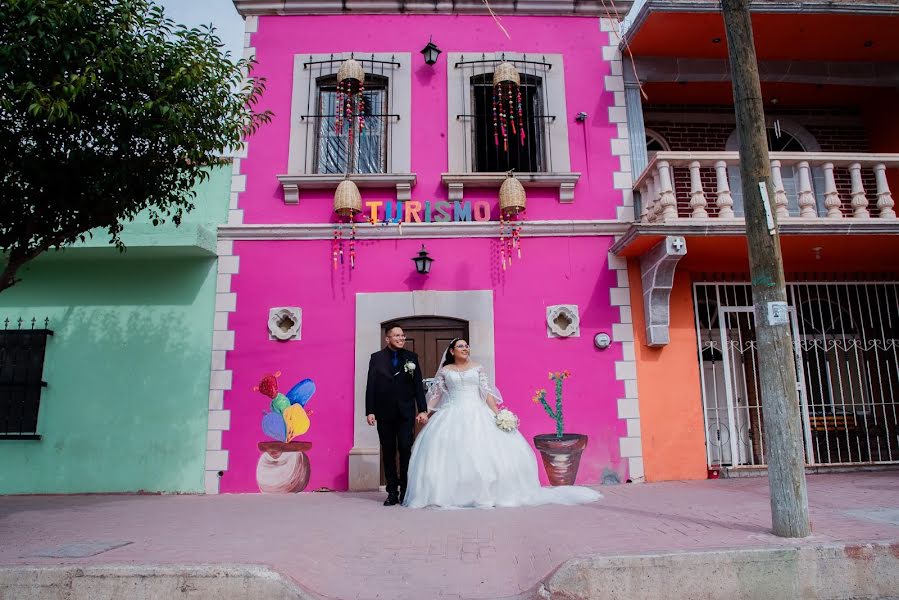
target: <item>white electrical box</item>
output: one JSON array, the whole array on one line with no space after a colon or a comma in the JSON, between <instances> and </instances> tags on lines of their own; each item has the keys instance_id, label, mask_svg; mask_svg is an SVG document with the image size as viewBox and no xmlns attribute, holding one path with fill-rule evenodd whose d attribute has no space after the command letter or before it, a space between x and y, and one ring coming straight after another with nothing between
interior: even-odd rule
<instances>
[{"instance_id":1,"label":"white electrical box","mask_svg":"<svg viewBox=\"0 0 899 600\"><path fill-rule=\"evenodd\" d=\"M769 325L785 325L789 323L788 303L784 302L769 302L767 305L767 317Z\"/></svg>"}]
</instances>

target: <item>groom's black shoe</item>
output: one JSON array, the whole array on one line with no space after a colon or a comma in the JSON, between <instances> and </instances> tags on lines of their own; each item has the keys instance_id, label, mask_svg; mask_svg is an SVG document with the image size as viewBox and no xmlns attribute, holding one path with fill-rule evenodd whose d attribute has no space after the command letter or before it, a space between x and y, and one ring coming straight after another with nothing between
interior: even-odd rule
<instances>
[{"instance_id":1,"label":"groom's black shoe","mask_svg":"<svg viewBox=\"0 0 899 600\"><path fill-rule=\"evenodd\" d=\"M387 499L383 502L384 506L393 506L398 504L399 503L399 499L394 495L388 495Z\"/></svg>"},{"instance_id":2,"label":"groom's black shoe","mask_svg":"<svg viewBox=\"0 0 899 600\"><path fill-rule=\"evenodd\" d=\"M406 495L406 491L405 487L400 489L399 499L399 503L402 504L404 503L405 495Z\"/></svg>"}]
</instances>

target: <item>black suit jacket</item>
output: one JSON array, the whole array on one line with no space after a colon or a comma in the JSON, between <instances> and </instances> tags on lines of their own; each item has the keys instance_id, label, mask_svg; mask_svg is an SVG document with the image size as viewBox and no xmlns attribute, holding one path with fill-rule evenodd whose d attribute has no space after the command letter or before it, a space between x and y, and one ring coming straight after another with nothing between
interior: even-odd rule
<instances>
[{"instance_id":1,"label":"black suit jacket","mask_svg":"<svg viewBox=\"0 0 899 600\"><path fill-rule=\"evenodd\" d=\"M418 413L428 411L424 393L421 370L417 355L413 352L402 349L398 351L398 364L395 368L392 364L392 351L385 348L371 355L366 388L366 414L374 414L377 420L411 419ZM410 361L416 366L413 374L409 375L404 368L405 363Z\"/></svg>"}]
</instances>

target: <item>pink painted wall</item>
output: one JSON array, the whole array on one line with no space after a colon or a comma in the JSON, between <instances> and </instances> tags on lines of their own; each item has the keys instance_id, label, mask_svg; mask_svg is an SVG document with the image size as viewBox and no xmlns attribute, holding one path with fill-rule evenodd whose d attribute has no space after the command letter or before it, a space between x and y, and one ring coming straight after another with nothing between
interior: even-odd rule
<instances>
[{"instance_id":1,"label":"pink painted wall","mask_svg":"<svg viewBox=\"0 0 899 600\"><path fill-rule=\"evenodd\" d=\"M312 477L307 491L324 486L341 491L348 487L348 453L353 445L355 293L366 292L493 289L494 299L497 380L510 408L521 416L525 437L554 431L554 424L531 399L534 389L549 386L546 371L568 369L573 375L565 384L566 430L591 436L579 473L579 482L597 483L606 467L626 478L627 462L619 457L618 440L626 428L616 414L616 399L623 396L623 386L615 380L614 362L621 359L620 344L600 353L592 345L595 332L610 331L619 311L609 305L609 288L616 286L615 275L606 269L609 238L524 238L524 258L505 273L500 269L496 239L385 240L358 243L359 268L332 271L330 241L235 241L234 253L240 257L240 271L232 280L238 310L229 316L229 328L235 331L235 349L227 354L226 367L233 371L233 389L225 394L224 408L231 411L231 429L223 433L223 448L229 451L229 466L220 483L222 492L254 492L261 415L268 402L252 388L263 373L280 370L282 391L304 377L314 377L319 390L306 408L313 411L311 430L300 438L311 442ZM290 107L294 54L354 52L412 52L412 170L419 178L411 193L414 200L439 200L448 197L439 177L447 168L447 54L433 67L426 66L418 53L431 35L443 51L555 53L564 54L567 114L557 116L568 119L571 169L582 173L573 204L560 204L554 190L529 190L528 219L613 219L622 194L612 186L612 173L620 167L609 146L617 127L607 121L612 95L602 87L609 68L600 51L610 41L595 18L504 17L502 22L513 38L508 41L489 16L368 15L364 16L262 17L251 41L260 64L256 73L268 79L262 107L273 110L276 118L250 139L248 156L240 164L248 183L238 202L246 223L319 223L332 221L332 191L302 192L299 205L285 205L277 176L287 172ZM298 303L304 310L302 342L278 343L269 340L264 323L271 306ZM546 305L572 302L580 307L582 337L564 340L547 339L544 320ZM427 279L415 274L410 260L424 241L436 262ZM496 219L496 190L466 190L466 199L491 201ZM364 200L389 200L391 190L364 190ZM578 110L590 114L585 124L573 122Z\"/></svg>"},{"instance_id":2,"label":"pink painted wall","mask_svg":"<svg viewBox=\"0 0 899 600\"><path fill-rule=\"evenodd\" d=\"M610 307L608 288L615 286L615 277L605 264L609 240L602 238L525 238L522 259L503 273L496 259L496 240L479 238L423 240L436 260L428 277L416 275L409 259L420 247L422 240L394 240L361 243L357 270L332 270L329 241L235 242L235 253L240 255L241 269L232 286L238 297L238 311L231 314L229 324L235 331L235 350L228 354L226 366L234 371L232 390L225 395L225 408L231 411L231 430L224 432L223 447L229 450L229 468L221 480L222 492L256 492L255 469L259 454L255 444L263 439L259 423L268 399L252 389L263 372L282 370L281 387L285 390L304 377L314 378L318 390L306 408L312 411L310 431L299 439L311 442L312 477L307 491L324 486L341 491L348 487L348 454L353 445L355 293L425 290L494 290L496 377L508 407L521 417L521 431L529 440L534 433L554 433L554 422L531 400L534 390L544 386L553 395L547 371L569 369L573 376L565 382L566 431L589 434L589 445L583 456L578 481L596 483L606 466L626 477L626 462L619 458L618 439L627 429L617 417L616 399L623 396L623 386L614 378L614 362L621 359L619 344L601 353L593 347L592 336L601 329L610 333L615 311ZM278 343L269 340L264 323L269 307L281 305L290 298L303 307L303 326L301 342ZM579 304L582 337L565 339L548 339L545 327L545 306L560 303ZM478 348L473 348L473 360L478 360Z\"/></svg>"},{"instance_id":3,"label":"pink painted wall","mask_svg":"<svg viewBox=\"0 0 899 600\"><path fill-rule=\"evenodd\" d=\"M565 69L567 115L556 115L568 120L571 171L583 173L575 191L577 202L560 205L551 189L529 190L528 219L595 219L616 217L615 206L620 203L620 192L612 188L612 172L619 169L618 159L610 154L610 141L618 129L608 121L608 108L614 98L603 88L604 76L609 75L609 64L603 61L601 47L609 43L609 33L599 31L599 19L574 17L504 17L502 21L512 38L507 40L489 16L366 15L358 16L260 17L258 31L250 37L259 63L256 73L267 78L267 88L261 107L272 110L276 117L250 140L249 153L240 170L248 175L248 191L241 200L245 223L324 222L331 220L332 191L303 191L300 205L286 206L276 175L287 172L290 108L295 54L334 53L352 50L370 52L412 52L412 170L419 179L412 191L413 200L446 199L447 194L439 175L447 170L447 56L443 53L434 67L425 64L419 52L431 35L444 52L493 52L562 53ZM466 191L466 196L475 199L496 198L496 190ZM390 190L366 192L366 199L388 199ZM577 111L587 112L590 118L583 124L573 121Z\"/></svg>"}]
</instances>

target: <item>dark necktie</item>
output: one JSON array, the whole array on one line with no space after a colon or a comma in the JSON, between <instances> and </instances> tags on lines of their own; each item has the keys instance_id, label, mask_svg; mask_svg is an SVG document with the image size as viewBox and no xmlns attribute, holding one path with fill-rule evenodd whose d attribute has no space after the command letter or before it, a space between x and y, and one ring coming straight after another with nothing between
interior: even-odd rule
<instances>
[{"instance_id":1,"label":"dark necktie","mask_svg":"<svg viewBox=\"0 0 899 600\"><path fill-rule=\"evenodd\" d=\"M392 360L392 365L394 368L398 367L398 363L399 361L398 356L398 352L393 350L392 355L393 353Z\"/></svg>"}]
</instances>

